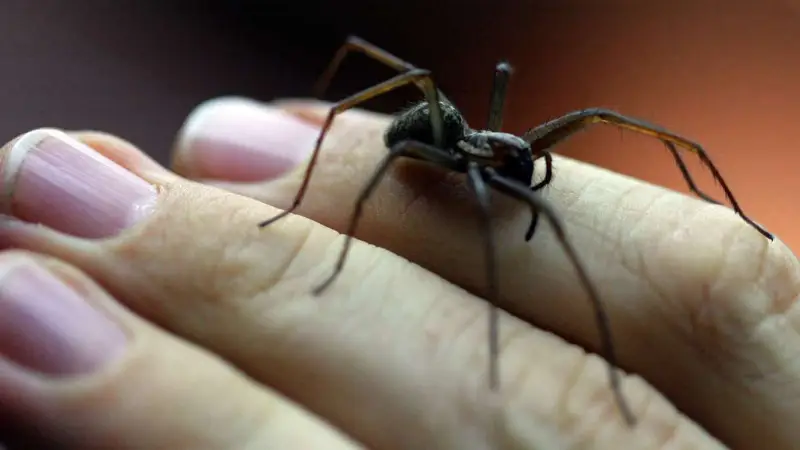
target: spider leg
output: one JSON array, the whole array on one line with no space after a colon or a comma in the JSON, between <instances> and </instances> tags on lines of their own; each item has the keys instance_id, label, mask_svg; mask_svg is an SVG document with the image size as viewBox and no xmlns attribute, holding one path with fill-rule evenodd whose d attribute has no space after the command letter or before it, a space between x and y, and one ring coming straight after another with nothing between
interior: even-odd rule
<instances>
[{"instance_id":1,"label":"spider leg","mask_svg":"<svg viewBox=\"0 0 800 450\"><path fill-rule=\"evenodd\" d=\"M373 174L358 196L350 219L343 246L333 271L328 278L313 290L314 295L319 295L332 283L342 270L352 242L365 203L387 171L396 160L401 157L408 157L424 161L453 170L461 171L461 160L459 156L429 145L414 141L401 141L392 147L382 160Z\"/></svg>"},{"instance_id":2,"label":"spider leg","mask_svg":"<svg viewBox=\"0 0 800 450\"><path fill-rule=\"evenodd\" d=\"M356 36L351 35L346 38L345 42L339 49L314 86L313 91L315 97L320 98L327 89L345 57L351 52L355 51L360 52L369 57L380 62L401 73L416 69L418 68L410 63L401 59L394 55ZM449 102L443 92L436 90L441 101ZM430 102L430 100L426 95L426 99Z\"/></svg>"},{"instance_id":3,"label":"spider leg","mask_svg":"<svg viewBox=\"0 0 800 450\"><path fill-rule=\"evenodd\" d=\"M538 224L539 219L539 215L538 211L532 208L531 215L531 221L525 235L525 241L527 242L531 240L534 234Z\"/></svg>"},{"instance_id":4,"label":"spider leg","mask_svg":"<svg viewBox=\"0 0 800 450\"><path fill-rule=\"evenodd\" d=\"M615 111L599 108L593 108L571 112L531 129L523 135L523 139L529 142L534 152L541 151L548 149L588 126L595 123L604 123L655 137L665 143L675 158L687 184L692 191L700 197L715 204L720 203L698 189L687 169L675 147L681 147L697 154L701 161L711 172L715 180L719 183L735 212L746 222L767 238L772 241L773 235L748 217L742 210L724 179L706 152L699 144L656 125L637 119L625 116Z\"/></svg>"},{"instance_id":5,"label":"spider leg","mask_svg":"<svg viewBox=\"0 0 800 450\"><path fill-rule=\"evenodd\" d=\"M487 297L489 309L489 381L490 389L497 390L499 386L499 311L497 306L498 296L494 236L492 232L490 209L490 191L487 186L478 164L470 161L467 171L467 179L477 198L480 211L480 221L484 237L486 268Z\"/></svg>"},{"instance_id":6,"label":"spider leg","mask_svg":"<svg viewBox=\"0 0 800 450\"><path fill-rule=\"evenodd\" d=\"M539 159L544 158L545 162L545 175L542 181L534 185L529 188L533 191L537 191L543 188L551 182L553 174L552 171L552 162L553 164L552 154L548 151L542 151L536 155L533 160L534 162Z\"/></svg>"},{"instance_id":7,"label":"spider leg","mask_svg":"<svg viewBox=\"0 0 800 450\"><path fill-rule=\"evenodd\" d=\"M306 168L304 178L292 204L289 208L273 217L260 223L259 227L267 226L295 211L302 201L306 191L312 174L317 162L322 143L331 126L335 116L372 98L411 83L417 84L425 87L424 91L431 105L430 117L432 122L434 134L441 142L443 134L442 115L440 106L436 97L436 90L428 70L420 69L413 69L344 99L332 106L322 127L309 162Z\"/></svg>"},{"instance_id":8,"label":"spider leg","mask_svg":"<svg viewBox=\"0 0 800 450\"><path fill-rule=\"evenodd\" d=\"M720 205L721 203L703 192L696 185L686 165L676 147L674 143L668 141L664 141L664 144L673 156L677 165L689 187L691 191L695 193L697 196L710 203Z\"/></svg>"},{"instance_id":9,"label":"spider leg","mask_svg":"<svg viewBox=\"0 0 800 450\"><path fill-rule=\"evenodd\" d=\"M548 185L552 179L552 154L548 151L541 151L533 160L534 162L544 157L545 163L545 176L542 181L530 187L530 191L537 191ZM531 213L531 222L525 236L525 242L530 241L534 234L538 223L539 215L535 208L532 208Z\"/></svg>"},{"instance_id":10,"label":"spider leg","mask_svg":"<svg viewBox=\"0 0 800 450\"><path fill-rule=\"evenodd\" d=\"M486 168L485 173L488 184L505 194L525 202L531 207L547 217L553 227L557 239L567 255L589 297L595 312L595 318L600 334L603 351L608 363L610 382L619 408L626 421L631 425L635 425L635 418L629 406L622 393L620 376L616 368L618 364L615 348L613 342L610 323L606 310L594 285L590 279L587 270L579 258L575 249L567 237L563 223L551 205L526 186L501 176L491 168Z\"/></svg>"},{"instance_id":11,"label":"spider leg","mask_svg":"<svg viewBox=\"0 0 800 450\"><path fill-rule=\"evenodd\" d=\"M504 105L506 100L508 83L512 72L512 68L508 62L503 61L497 64L495 68L495 74L491 94L489 113L487 121L486 130L491 131L499 131L502 126Z\"/></svg>"}]
</instances>

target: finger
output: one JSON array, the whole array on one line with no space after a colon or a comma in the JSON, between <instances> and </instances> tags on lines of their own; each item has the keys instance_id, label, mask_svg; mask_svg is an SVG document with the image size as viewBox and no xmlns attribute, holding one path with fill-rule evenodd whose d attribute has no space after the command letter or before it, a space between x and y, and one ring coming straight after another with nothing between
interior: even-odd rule
<instances>
[{"instance_id":1,"label":"finger","mask_svg":"<svg viewBox=\"0 0 800 450\"><path fill-rule=\"evenodd\" d=\"M55 260L18 252L5 252L0 254L0 416L4 425L0 439L39 444L29 448L102 449L202 448L207 449L258 448L300 448L355 449L356 444L286 399L255 384L221 360L146 323L123 308L77 270Z\"/></svg>"},{"instance_id":2,"label":"finger","mask_svg":"<svg viewBox=\"0 0 800 450\"><path fill-rule=\"evenodd\" d=\"M161 178L173 180L179 179L174 172L167 170L146 153L142 152L135 146L131 143L114 135L100 131L88 130L75 130L70 133L86 144L92 147L109 159L121 166L139 173L147 173Z\"/></svg>"},{"instance_id":3,"label":"finger","mask_svg":"<svg viewBox=\"0 0 800 450\"><path fill-rule=\"evenodd\" d=\"M770 243L726 209L564 158L556 158L556 181L545 194L567 221L568 238L573 242L608 308L619 354L625 366L643 375L673 398L677 405L735 446L746 446L756 442L790 443L800 439L800 431L786 423L786 415L798 414L798 404L786 400L785 393L800 390L798 367L791 363L800 347L795 309L789 306L800 290L797 260L782 242ZM473 201L461 178L420 168L411 162L388 175L365 208L358 229L358 237L395 252L472 291L481 292L484 275L482 250ZM503 239L497 240L502 307L589 348L598 349L597 325L573 270L547 225L543 225L530 245L522 242L530 217L526 208L497 194L494 217ZM308 156L307 139L282 138L286 111L310 124L322 124L329 106L310 102L284 102L276 107L228 100L216 102L192 115L175 151L180 167L200 166L208 153L225 152L238 145L267 156L271 153ZM358 111L349 111L336 117L299 213L338 230L346 229L354 200L386 150L381 139L391 119ZM216 185L286 209L292 202L303 175L303 164L270 183L212 181ZM240 135L220 117L235 116L239 127L245 122L261 124L258 135ZM203 142L204 154L194 153L197 142ZM187 175L203 178L206 173L189 171ZM777 376L779 384L764 382ZM760 426L740 427L743 422Z\"/></svg>"},{"instance_id":4,"label":"finger","mask_svg":"<svg viewBox=\"0 0 800 450\"><path fill-rule=\"evenodd\" d=\"M37 130L22 137L3 151L23 159L14 176L10 211L53 228L96 239L80 239L43 227L10 221L0 224L0 238L4 243L57 256L79 267L142 316L221 355L253 378L279 390L374 449L431 448L476 449L506 447L508 439L530 448L550 433L570 443L576 432L594 435L593 448L658 448L676 426L680 429L670 442L700 448L719 448L719 444L677 412L645 384L635 380L624 388L640 414L641 425L631 432L616 411L601 360L506 315L501 316L505 346L502 364L507 390L501 407L508 434L492 432L496 413L486 399L486 303L426 271L376 247L356 242L344 273L323 297L312 297L309 290L329 272L338 242L336 233L300 217L291 217L261 232L254 224L278 210L252 200L190 182L147 178L158 186L156 202L140 198L146 190L123 185L144 182L99 176L109 163L75 140L52 131ZM154 205L135 222L111 235L104 224L109 211L131 218L130 205ZM67 215L55 217L42 210L53 199L71 201L65 208L87 211L92 219ZM96 194L95 180L102 180L113 193ZM71 176L44 184L54 172ZM119 198L129 199L127 209L120 207Z\"/></svg>"},{"instance_id":5,"label":"finger","mask_svg":"<svg viewBox=\"0 0 800 450\"><path fill-rule=\"evenodd\" d=\"M182 128L180 148L191 148L191 155L179 152L174 156L173 167L177 172L195 179L212 179L245 182L274 179L302 163L312 149L318 133L317 127L298 120L288 113L276 110L268 114L254 114L249 110L258 107L254 102L238 98L223 98L208 101L198 107L190 119L185 122ZM281 129L281 133L266 133L262 130L274 130ZM218 125L210 128L205 126L209 120ZM296 152L283 152L285 148L300 149Z\"/></svg>"}]
</instances>

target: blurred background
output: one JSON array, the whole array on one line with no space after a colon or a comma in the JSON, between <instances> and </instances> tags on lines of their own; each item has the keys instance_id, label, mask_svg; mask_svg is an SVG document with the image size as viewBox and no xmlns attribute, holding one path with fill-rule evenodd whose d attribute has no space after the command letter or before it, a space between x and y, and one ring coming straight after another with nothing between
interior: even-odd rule
<instances>
[{"instance_id":1,"label":"blurred background","mask_svg":"<svg viewBox=\"0 0 800 450\"><path fill-rule=\"evenodd\" d=\"M242 95L266 101L277 97L308 96L312 83L349 32L357 34L420 66L433 69L442 87L476 127L484 122L494 62L507 57L515 67L505 125L506 131L521 132L535 124L574 109L600 105L655 122L704 144L745 210L795 248L800 247L800 231L794 227L800 158L796 143L800 91L800 0L670 0L645 2L621 0L453 0L392 2L378 1L285 1L1 0L0 11L0 103L4 109L0 123L0 140L6 141L23 132L41 126L110 131L132 141L166 164L175 134L189 111L203 100L222 95ZM685 192L686 188L670 156L657 141L600 126L569 141L558 152ZM349 58L326 98L332 100L393 75L389 70L364 58ZM388 113L419 96L412 88L364 106ZM708 176L698 176L705 188L723 197ZM706 173L698 164L692 165L694 173Z\"/></svg>"}]
</instances>

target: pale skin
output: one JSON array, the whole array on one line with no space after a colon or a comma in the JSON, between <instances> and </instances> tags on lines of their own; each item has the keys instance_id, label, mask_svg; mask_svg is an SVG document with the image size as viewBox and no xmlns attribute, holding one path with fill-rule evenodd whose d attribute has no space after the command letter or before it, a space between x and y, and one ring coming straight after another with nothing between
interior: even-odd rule
<instances>
[{"instance_id":1,"label":"pale skin","mask_svg":"<svg viewBox=\"0 0 800 450\"><path fill-rule=\"evenodd\" d=\"M354 110L337 119L299 215L261 231L255 225L288 205L298 185L302 168L270 183L208 182L177 152L173 172L160 166L131 144L111 135L79 131L71 134L160 189L157 211L145 221L104 242L73 238L46 228L14 223L0 227L1 242L14 248L0 258L40 257L124 323L136 341L113 367L77 383L38 386L36 408L23 402L2 405L2 415L14 415L65 449L99 448L103 442L125 442L125 449L184 448L234 449L287 448L350 449L673 449L791 449L800 443L800 364L800 316L794 301L800 292L797 258L777 239L771 244L729 210L560 156L555 161L556 179L547 195L564 218L570 234L608 306L621 363L631 372L623 388L640 423L631 431L615 410L602 359L592 354L598 339L587 300L546 224L529 244L522 239L530 217L526 208L513 200L494 195L503 304L501 378L506 434L492 435L486 391L486 306L479 293L483 282L482 255L474 204L460 177L414 164L402 164L383 182L365 210L357 243L340 277L322 297L311 297L310 290L331 271L355 196L385 151L380 136L391 118ZM324 120L325 104L283 101L274 105L311 122ZM65 436L58 431L65 424L82 427L84 434Z\"/></svg>"}]
</instances>

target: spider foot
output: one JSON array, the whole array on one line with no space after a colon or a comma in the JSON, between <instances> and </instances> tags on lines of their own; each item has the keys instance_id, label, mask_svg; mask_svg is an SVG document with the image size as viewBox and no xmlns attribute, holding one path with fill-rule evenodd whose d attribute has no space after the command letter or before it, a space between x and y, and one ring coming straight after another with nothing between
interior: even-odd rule
<instances>
[{"instance_id":1,"label":"spider foot","mask_svg":"<svg viewBox=\"0 0 800 450\"><path fill-rule=\"evenodd\" d=\"M550 184L552 180L545 179L530 187L531 191L536 191L540 190L544 188Z\"/></svg>"},{"instance_id":2,"label":"spider foot","mask_svg":"<svg viewBox=\"0 0 800 450\"><path fill-rule=\"evenodd\" d=\"M635 415L628 404L622 396L618 390L615 394L617 404L623 419L626 423L631 428L635 427L638 421Z\"/></svg>"},{"instance_id":3,"label":"spider foot","mask_svg":"<svg viewBox=\"0 0 800 450\"><path fill-rule=\"evenodd\" d=\"M290 214L293 210L291 208L280 213L273 217L262 222L258 224L259 228L263 228L285 217Z\"/></svg>"},{"instance_id":4,"label":"spider foot","mask_svg":"<svg viewBox=\"0 0 800 450\"><path fill-rule=\"evenodd\" d=\"M338 273L338 270L329 276L326 280L312 290L312 293L314 296L318 296L322 294L324 290L326 290L332 283L335 279Z\"/></svg>"},{"instance_id":5,"label":"spider foot","mask_svg":"<svg viewBox=\"0 0 800 450\"><path fill-rule=\"evenodd\" d=\"M774 235L770 232L747 217L742 216L744 220L770 241L774 241Z\"/></svg>"},{"instance_id":6,"label":"spider foot","mask_svg":"<svg viewBox=\"0 0 800 450\"><path fill-rule=\"evenodd\" d=\"M699 196L698 197L707 202L713 204L718 205L722 205L722 203L701 192L698 193L695 193Z\"/></svg>"},{"instance_id":7,"label":"spider foot","mask_svg":"<svg viewBox=\"0 0 800 450\"><path fill-rule=\"evenodd\" d=\"M536 214L532 219L531 223L525 235L525 241L528 242L531 240L534 234L537 227L538 221L538 214Z\"/></svg>"},{"instance_id":8,"label":"spider foot","mask_svg":"<svg viewBox=\"0 0 800 450\"><path fill-rule=\"evenodd\" d=\"M525 232L525 242L529 242L533 239L533 235L536 231L536 227L539 223L539 214L535 211L530 211L533 213L533 217L531 217L531 223L528 227L528 231Z\"/></svg>"}]
</instances>

